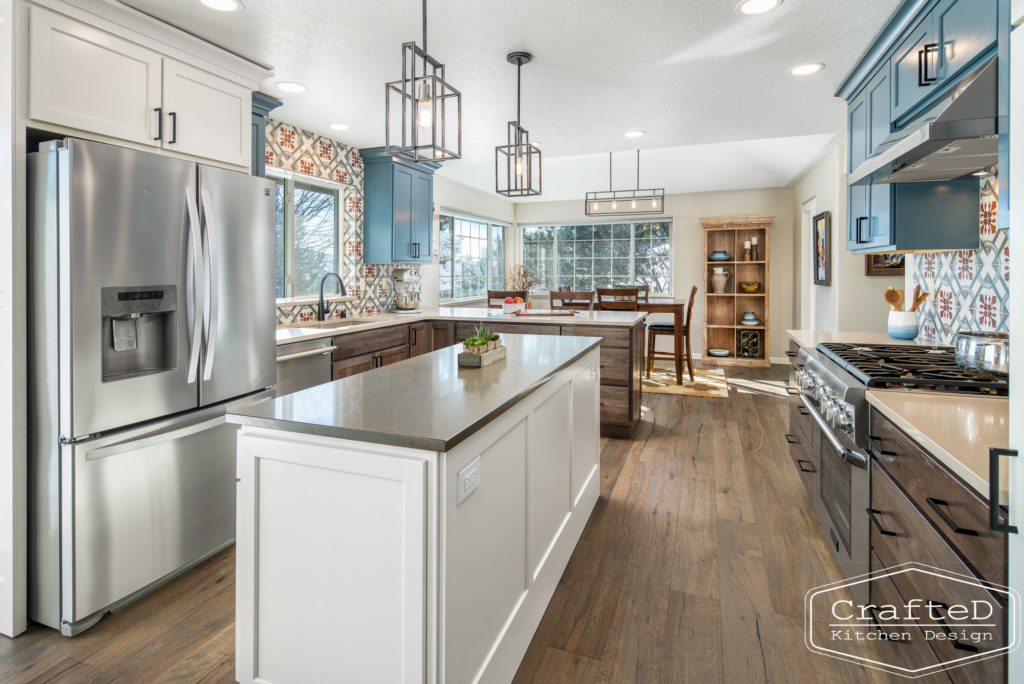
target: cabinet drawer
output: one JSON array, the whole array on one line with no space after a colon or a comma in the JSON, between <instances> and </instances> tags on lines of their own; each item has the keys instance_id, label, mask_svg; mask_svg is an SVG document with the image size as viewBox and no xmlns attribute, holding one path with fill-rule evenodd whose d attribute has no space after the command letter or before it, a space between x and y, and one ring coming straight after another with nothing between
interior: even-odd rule
<instances>
[{"instance_id":1,"label":"cabinet drawer","mask_svg":"<svg viewBox=\"0 0 1024 684\"><path fill-rule=\"evenodd\" d=\"M911 500L982 578L1000 584L1006 584L1005 534L991 530L988 504L961 483L941 465L912 441L878 411L872 408L870 418L870 434L877 447L871 447L875 458L903 489Z\"/></svg>"},{"instance_id":2,"label":"cabinet drawer","mask_svg":"<svg viewBox=\"0 0 1024 684\"><path fill-rule=\"evenodd\" d=\"M364 332L351 333L335 336L333 343L337 348L333 354L334 361L388 348L407 344L409 338L408 325L397 325Z\"/></svg>"},{"instance_id":3,"label":"cabinet drawer","mask_svg":"<svg viewBox=\"0 0 1024 684\"><path fill-rule=\"evenodd\" d=\"M376 363L376 354L365 354L332 362L332 378L335 380L348 377L368 371L374 368Z\"/></svg>"},{"instance_id":4,"label":"cabinet drawer","mask_svg":"<svg viewBox=\"0 0 1024 684\"><path fill-rule=\"evenodd\" d=\"M939 663L938 658L920 628L912 626L901 620L900 627L884 628L883 632L892 632L909 633L911 638L895 640L880 639L874 642L879 659L883 662L907 669L916 670L933 666ZM905 601L897 590L890 576L873 580L870 584L870 602L876 606L890 605L899 607L905 605ZM928 682L948 682L949 678L941 671L929 676ZM873 552L871 558L871 571L877 571L885 569ZM884 625L876 611L872 611L873 622L880 627ZM928 624L923 619L920 624Z\"/></svg>"},{"instance_id":5,"label":"cabinet drawer","mask_svg":"<svg viewBox=\"0 0 1024 684\"><path fill-rule=\"evenodd\" d=\"M600 391L600 422L630 424L629 399L629 388L602 385Z\"/></svg>"},{"instance_id":6,"label":"cabinet drawer","mask_svg":"<svg viewBox=\"0 0 1024 684\"><path fill-rule=\"evenodd\" d=\"M600 353L601 385L613 385L628 386L630 382L630 357L628 349L602 346L600 346Z\"/></svg>"},{"instance_id":7,"label":"cabinet drawer","mask_svg":"<svg viewBox=\"0 0 1024 684\"><path fill-rule=\"evenodd\" d=\"M971 577L970 571L878 465L872 464L872 511L878 523L871 528L871 547L885 567L893 568L902 563L911 561ZM929 642L941 660L946 662L978 652L982 653L1000 648L1005 644L1004 632L1005 610L1000 601L981 587L967 583L956 583L920 572L908 572L894 575L892 580L901 597L909 601L915 599L926 605L930 602L947 606L957 604L971 606L973 601L986 602L992 606L991 627L972 626L969 631L985 635L983 640L962 641L934 639ZM1003 681L1004 657L998 657L979 661L948 672L952 681L977 682ZM946 632L941 626L947 619L940 606L937 618L926 623L940 625L930 629L938 633Z\"/></svg>"},{"instance_id":8,"label":"cabinet drawer","mask_svg":"<svg viewBox=\"0 0 1024 684\"><path fill-rule=\"evenodd\" d=\"M790 455L800 475L809 497L813 497L814 476L817 471L816 456L809 438L803 433L795 415L791 411L790 418L790 430L786 437L788 443Z\"/></svg>"},{"instance_id":9,"label":"cabinet drawer","mask_svg":"<svg viewBox=\"0 0 1024 684\"><path fill-rule=\"evenodd\" d=\"M583 325L576 325L574 326L561 326L561 334L566 335L592 337L602 337L602 347L612 347L629 348L631 328L618 328Z\"/></svg>"}]
</instances>

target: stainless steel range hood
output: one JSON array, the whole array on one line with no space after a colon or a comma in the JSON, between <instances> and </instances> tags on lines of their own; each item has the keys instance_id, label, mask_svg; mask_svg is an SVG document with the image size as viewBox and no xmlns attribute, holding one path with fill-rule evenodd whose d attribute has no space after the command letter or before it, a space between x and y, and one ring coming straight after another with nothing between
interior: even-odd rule
<instances>
[{"instance_id":1,"label":"stainless steel range hood","mask_svg":"<svg viewBox=\"0 0 1024 684\"><path fill-rule=\"evenodd\" d=\"M897 139L877 155L866 160L849 175L849 184L901 183L955 180L994 166L998 163L997 66L994 58L966 78L952 92L925 115L922 123L905 135Z\"/></svg>"}]
</instances>

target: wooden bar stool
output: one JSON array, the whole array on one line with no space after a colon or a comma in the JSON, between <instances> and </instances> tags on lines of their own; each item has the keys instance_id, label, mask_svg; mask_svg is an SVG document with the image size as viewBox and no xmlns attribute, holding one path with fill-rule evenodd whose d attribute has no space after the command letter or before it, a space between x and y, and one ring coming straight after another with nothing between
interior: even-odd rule
<instances>
[{"instance_id":1,"label":"wooden bar stool","mask_svg":"<svg viewBox=\"0 0 1024 684\"><path fill-rule=\"evenodd\" d=\"M528 292L524 290L509 291L487 290L487 308L501 308L506 298L511 297L514 299L518 297L522 298L525 303L527 300Z\"/></svg>"},{"instance_id":2,"label":"wooden bar stool","mask_svg":"<svg viewBox=\"0 0 1024 684\"><path fill-rule=\"evenodd\" d=\"M596 290L598 306L600 310L638 311L639 289L634 287L632 288L599 288Z\"/></svg>"},{"instance_id":3,"label":"wooden bar stool","mask_svg":"<svg viewBox=\"0 0 1024 684\"><path fill-rule=\"evenodd\" d=\"M676 332L674 323L659 323L648 324L648 350L646 375L649 379L655 360L670 360L674 362L676 357L674 351L672 353L655 351L656 339L658 335L667 335L675 337ZM692 354L689 335L692 310L698 287L692 286L685 314L685 321L681 333L684 344L684 356L691 381L695 380L692 361Z\"/></svg>"},{"instance_id":4,"label":"wooden bar stool","mask_svg":"<svg viewBox=\"0 0 1024 684\"><path fill-rule=\"evenodd\" d=\"M588 311L593 309L594 291L574 291L560 290L558 291L549 291L551 310L558 310L571 309Z\"/></svg>"}]
</instances>

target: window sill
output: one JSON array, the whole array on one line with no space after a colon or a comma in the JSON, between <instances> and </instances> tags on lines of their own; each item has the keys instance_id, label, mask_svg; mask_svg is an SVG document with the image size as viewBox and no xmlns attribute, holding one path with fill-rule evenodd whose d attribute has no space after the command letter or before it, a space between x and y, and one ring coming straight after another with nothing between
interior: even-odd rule
<instances>
[{"instance_id":1,"label":"window sill","mask_svg":"<svg viewBox=\"0 0 1024 684\"><path fill-rule=\"evenodd\" d=\"M276 306L280 307L285 306L295 306L313 304L318 304L319 300L319 296L301 296L303 297L281 298L276 299ZM333 295L325 295L325 302L341 302L358 301L358 298L353 296L335 294Z\"/></svg>"}]
</instances>

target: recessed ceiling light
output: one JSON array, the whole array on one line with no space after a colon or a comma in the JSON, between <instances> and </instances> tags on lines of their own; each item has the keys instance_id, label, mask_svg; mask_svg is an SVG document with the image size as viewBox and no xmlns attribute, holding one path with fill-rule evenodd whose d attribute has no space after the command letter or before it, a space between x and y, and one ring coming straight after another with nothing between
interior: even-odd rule
<instances>
[{"instance_id":1,"label":"recessed ceiling light","mask_svg":"<svg viewBox=\"0 0 1024 684\"><path fill-rule=\"evenodd\" d=\"M646 132L643 130L632 130L626 132L624 136L631 138L638 138L644 136Z\"/></svg>"},{"instance_id":2,"label":"recessed ceiling light","mask_svg":"<svg viewBox=\"0 0 1024 684\"><path fill-rule=\"evenodd\" d=\"M789 70L789 74L796 76L803 76L816 73L822 70L825 65L821 63L809 63L807 64L799 65L794 67Z\"/></svg>"},{"instance_id":3,"label":"recessed ceiling light","mask_svg":"<svg viewBox=\"0 0 1024 684\"><path fill-rule=\"evenodd\" d=\"M333 123L329 125L331 129L339 131L344 131L349 130L350 127L348 125L341 123Z\"/></svg>"},{"instance_id":4,"label":"recessed ceiling light","mask_svg":"<svg viewBox=\"0 0 1024 684\"><path fill-rule=\"evenodd\" d=\"M301 93L306 92L307 88L306 86L300 83L288 81L280 81L275 84L279 90L288 93Z\"/></svg>"},{"instance_id":5,"label":"recessed ceiling light","mask_svg":"<svg viewBox=\"0 0 1024 684\"><path fill-rule=\"evenodd\" d=\"M737 12L744 15L754 15L764 13L777 8L782 4L782 0L743 0L736 7Z\"/></svg>"},{"instance_id":6,"label":"recessed ceiling light","mask_svg":"<svg viewBox=\"0 0 1024 684\"><path fill-rule=\"evenodd\" d=\"M202 4L211 9L223 12L234 12L242 10L244 6L240 0L200 0Z\"/></svg>"}]
</instances>

